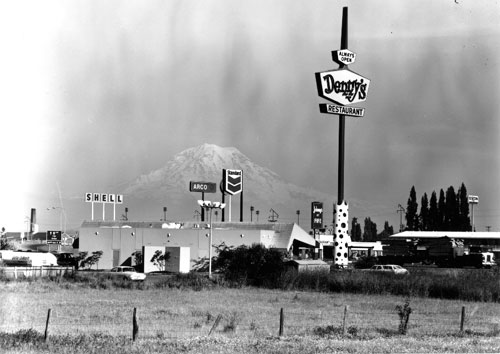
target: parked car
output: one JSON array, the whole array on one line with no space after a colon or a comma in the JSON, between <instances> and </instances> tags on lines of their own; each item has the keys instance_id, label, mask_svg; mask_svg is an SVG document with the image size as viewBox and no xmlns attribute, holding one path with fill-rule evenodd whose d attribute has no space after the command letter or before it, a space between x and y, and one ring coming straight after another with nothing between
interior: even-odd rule
<instances>
[{"instance_id":1,"label":"parked car","mask_svg":"<svg viewBox=\"0 0 500 354\"><path fill-rule=\"evenodd\" d=\"M146 278L146 274L142 273L138 273L133 267L127 266L118 266L113 268L108 272L106 273L117 277L122 277L122 278L134 281L142 281Z\"/></svg>"},{"instance_id":2,"label":"parked car","mask_svg":"<svg viewBox=\"0 0 500 354\"><path fill-rule=\"evenodd\" d=\"M55 255L57 259L57 264L60 266L76 267L78 266L78 262L77 260L72 253L56 253Z\"/></svg>"},{"instance_id":3,"label":"parked car","mask_svg":"<svg viewBox=\"0 0 500 354\"><path fill-rule=\"evenodd\" d=\"M375 265L368 269L370 271L378 272L382 272L398 274L409 274L408 270L398 265L393 265L389 264L387 265Z\"/></svg>"}]
</instances>

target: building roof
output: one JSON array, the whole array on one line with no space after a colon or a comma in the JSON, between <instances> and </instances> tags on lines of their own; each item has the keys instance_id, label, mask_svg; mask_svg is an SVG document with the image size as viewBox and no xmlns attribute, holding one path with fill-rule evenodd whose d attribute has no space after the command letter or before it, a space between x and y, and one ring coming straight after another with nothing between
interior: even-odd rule
<instances>
[{"instance_id":1,"label":"building roof","mask_svg":"<svg viewBox=\"0 0 500 354\"><path fill-rule=\"evenodd\" d=\"M295 260L291 260L287 262L300 265L323 265L328 266L329 264L322 260L314 260L310 259L302 260L297 260L293 259Z\"/></svg>"},{"instance_id":2,"label":"building roof","mask_svg":"<svg viewBox=\"0 0 500 354\"><path fill-rule=\"evenodd\" d=\"M500 232L468 232L446 231L405 231L391 236L389 237L393 239L398 238L440 238L444 237L466 239L500 239Z\"/></svg>"},{"instance_id":3,"label":"building roof","mask_svg":"<svg viewBox=\"0 0 500 354\"><path fill-rule=\"evenodd\" d=\"M275 232L276 237L275 248L288 249L292 246L294 239L310 246L315 246L316 242L312 236L310 235L298 225L294 223L287 223L269 222L265 223L243 222L213 222L211 226L215 229L224 230L236 229L237 230L270 230ZM154 222L110 221L84 221L81 226L83 228L148 228L174 229L193 229L206 228L210 225L206 222Z\"/></svg>"}]
</instances>

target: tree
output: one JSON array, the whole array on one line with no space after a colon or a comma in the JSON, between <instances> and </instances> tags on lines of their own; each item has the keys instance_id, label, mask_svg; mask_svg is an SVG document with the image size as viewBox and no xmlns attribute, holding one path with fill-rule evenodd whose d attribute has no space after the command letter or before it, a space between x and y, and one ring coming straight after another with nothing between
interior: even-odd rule
<instances>
[{"instance_id":1,"label":"tree","mask_svg":"<svg viewBox=\"0 0 500 354\"><path fill-rule=\"evenodd\" d=\"M409 198L407 202L406 218L407 230L414 231L414 230L418 230L418 206L415 188L416 187L412 186Z\"/></svg>"},{"instance_id":2,"label":"tree","mask_svg":"<svg viewBox=\"0 0 500 354\"><path fill-rule=\"evenodd\" d=\"M214 263L214 267L223 272L226 279L241 285L263 285L274 286L278 279L284 269L283 261L284 257L283 253L275 249L267 249L261 244L253 244L250 246L243 245L236 248L228 247L219 248L219 253L217 258Z\"/></svg>"},{"instance_id":3,"label":"tree","mask_svg":"<svg viewBox=\"0 0 500 354\"><path fill-rule=\"evenodd\" d=\"M441 189L440 192L438 204L438 214L437 231L444 231L446 230L445 219L445 214L446 204L445 195L443 189Z\"/></svg>"},{"instance_id":4,"label":"tree","mask_svg":"<svg viewBox=\"0 0 500 354\"><path fill-rule=\"evenodd\" d=\"M142 251L137 251L132 253L132 256L134 260L134 267L137 271L142 272L144 272L144 265Z\"/></svg>"},{"instance_id":5,"label":"tree","mask_svg":"<svg viewBox=\"0 0 500 354\"><path fill-rule=\"evenodd\" d=\"M459 189L457 194L457 198L459 213L459 217L458 224L459 222L458 231L472 231L471 221L469 215L469 207L467 190L463 182Z\"/></svg>"},{"instance_id":6,"label":"tree","mask_svg":"<svg viewBox=\"0 0 500 354\"><path fill-rule=\"evenodd\" d=\"M429 215L428 198L426 193L425 192L421 199L421 206L419 220L420 218L419 226L420 224L420 229L421 231L425 231L429 230Z\"/></svg>"},{"instance_id":7,"label":"tree","mask_svg":"<svg viewBox=\"0 0 500 354\"><path fill-rule=\"evenodd\" d=\"M437 226L439 217L437 200L437 196L435 191L433 191L431 195L429 207L428 220L428 231L436 231L438 230Z\"/></svg>"},{"instance_id":8,"label":"tree","mask_svg":"<svg viewBox=\"0 0 500 354\"><path fill-rule=\"evenodd\" d=\"M88 267L90 270L94 264L97 264L97 270L98 268L98 263L103 254L103 251L96 251L91 253L93 254L89 256L82 261L81 262L81 266L84 267ZM87 254L87 252L80 252L83 253Z\"/></svg>"},{"instance_id":9,"label":"tree","mask_svg":"<svg viewBox=\"0 0 500 354\"><path fill-rule=\"evenodd\" d=\"M458 229L459 218L458 211L458 207L456 194L454 189L451 185L446 192L446 197L444 215L444 223L446 231L457 231Z\"/></svg>"},{"instance_id":10,"label":"tree","mask_svg":"<svg viewBox=\"0 0 500 354\"><path fill-rule=\"evenodd\" d=\"M87 257L88 256L88 252L80 252L79 251L78 256L75 257L76 265L77 263L76 269L83 268L85 267L85 265L84 261Z\"/></svg>"},{"instance_id":11,"label":"tree","mask_svg":"<svg viewBox=\"0 0 500 354\"><path fill-rule=\"evenodd\" d=\"M371 242L376 241L377 235L377 228L376 224L372 221L371 221L370 217L366 217L364 221L363 241L367 242Z\"/></svg>"},{"instance_id":12,"label":"tree","mask_svg":"<svg viewBox=\"0 0 500 354\"><path fill-rule=\"evenodd\" d=\"M385 221L384 226L384 230L379 234L377 236L376 240L382 240L386 239L390 236L394 234L394 230L392 225L389 225L388 221Z\"/></svg>"},{"instance_id":13,"label":"tree","mask_svg":"<svg viewBox=\"0 0 500 354\"><path fill-rule=\"evenodd\" d=\"M153 256L150 261L151 262L156 266L157 266L159 271L165 271L165 267L166 261L167 263L170 258L170 253L168 252L167 251L164 255L162 250L156 250Z\"/></svg>"},{"instance_id":14,"label":"tree","mask_svg":"<svg viewBox=\"0 0 500 354\"><path fill-rule=\"evenodd\" d=\"M354 216L352 220L351 233L351 237L352 241L362 241L362 233L360 224L358 223L358 219L355 217Z\"/></svg>"}]
</instances>

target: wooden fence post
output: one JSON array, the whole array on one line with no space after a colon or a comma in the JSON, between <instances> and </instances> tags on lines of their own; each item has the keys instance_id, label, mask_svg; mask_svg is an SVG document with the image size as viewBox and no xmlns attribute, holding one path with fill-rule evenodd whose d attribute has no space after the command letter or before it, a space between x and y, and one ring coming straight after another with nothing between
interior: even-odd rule
<instances>
[{"instance_id":1,"label":"wooden fence post","mask_svg":"<svg viewBox=\"0 0 500 354\"><path fill-rule=\"evenodd\" d=\"M222 318L222 316L223 315L219 314L216 319L208 335L210 336L214 330L215 330Z\"/></svg>"},{"instance_id":2,"label":"wooden fence post","mask_svg":"<svg viewBox=\"0 0 500 354\"><path fill-rule=\"evenodd\" d=\"M135 342L136 339L138 335L139 329L138 322L137 324L137 319L136 314L137 310L134 306L133 313L133 341Z\"/></svg>"},{"instance_id":3,"label":"wooden fence post","mask_svg":"<svg viewBox=\"0 0 500 354\"><path fill-rule=\"evenodd\" d=\"M46 322L44 337L44 341L47 342L48 334L48 329L51 312L51 309L48 309L47 317Z\"/></svg>"},{"instance_id":4,"label":"wooden fence post","mask_svg":"<svg viewBox=\"0 0 500 354\"><path fill-rule=\"evenodd\" d=\"M462 306L461 314L460 331L461 332L463 332L464 327L465 315L465 306Z\"/></svg>"},{"instance_id":5,"label":"wooden fence post","mask_svg":"<svg viewBox=\"0 0 500 354\"><path fill-rule=\"evenodd\" d=\"M346 322L347 310L347 306L345 306L344 311L343 319L342 330L343 335L347 334L346 333Z\"/></svg>"},{"instance_id":6,"label":"wooden fence post","mask_svg":"<svg viewBox=\"0 0 500 354\"><path fill-rule=\"evenodd\" d=\"M284 310L285 309L281 308L280 313L279 334L280 337L283 336L284 332Z\"/></svg>"}]
</instances>

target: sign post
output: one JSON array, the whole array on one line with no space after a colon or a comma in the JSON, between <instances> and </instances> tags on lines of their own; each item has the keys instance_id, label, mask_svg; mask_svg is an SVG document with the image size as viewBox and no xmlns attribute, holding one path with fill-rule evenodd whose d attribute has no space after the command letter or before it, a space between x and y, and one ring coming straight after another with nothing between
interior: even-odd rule
<instances>
[{"instance_id":1,"label":"sign post","mask_svg":"<svg viewBox=\"0 0 500 354\"><path fill-rule=\"evenodd\" d=\"M350 70L347 65L355 63L356 55L348 49L348 8L343 6L340 50L332 51L332 58L340 67L336 70L315 73L318 93L320 97L328 100L336 104L320 104L320 112L330 114L339 115L338 156L338 187L337 202L334 209L334 222L335 226L334 245L334 264L339 267L346 267L348 263L348 246L351 241L348 231L348 205L344 198L344 174L345 152L345 116L364 117L364 108L346 107L346 105L353 104L365 101L367 96L370 80Z\"/></svg>"},{"instance_id":2,"label":"sign post","mask_svg":"<svg viewBox=\"0 0 500 354\"><path fill-rule=\"evenodd\" d=\"M216 183L208 182L200 182L190 181L190 186L189 188L190 192L201 192L202 194L202 199L200 200L205 200L204 192L205 193L215 193L216 191ZM205 208L201 207L201 221L204 222L205 220L205 214L204 209Z\"/></svg>"},{"instance_id":3,"label":"sign post","mask_svg":"<svg viewBox=\"0 0 500 354\"><path fill-rule=\"evenodd\" d=\"M123 204L123 195L119 194L97 193L85 193L84 199L86 203L87 202L91 203L91 220L94 221L94 203L102 203L103 211L103 221L105 221L105 204L113 204L113 221L117 220L116 219L116 204Z\"/></svg>"},{"instance_id":4,"label":"sign post","mask_svg":"<svg viewBox=\"0 0 500 354\"><path fill-rule=\"evenodd\" d=\"M478 204L479 200L479 197L477 196L472 195L468 195L468 202L471 206L471 211L472 219L471 221L472 231L475 232L474 215L474 204Z\"/></svg>"},{"instance_id":5,"label":"sign post","mask_svg":"<svg viewBox=\"0 0 500 354\"><path fill-rule=\"evenodd\" d=\"M316 234L316 229L323 228L323 203L319 202L311 202L311 227L313 230L313 236L316 242L315 249L315 258L323 259L323 246L321 243L319 246L319 258L316 251L318 250L317 246L318 242Z\"/></svg>"},{"instance_id":6,"label":"sign post","mask_svg":"<svg viewBox=\"0 0 500 354\"><path fill-rule=\"evenodd\" d=\"M222 183L223 187L223 194L228 194L229 198L228 221L231 222L231 204L233 195L240 194L240 221L243 221L243 210L242 206L243 202L243 186L242 182L243 176L243 170L223 169L223 179Z\"/></svg>"}]
</instances>

